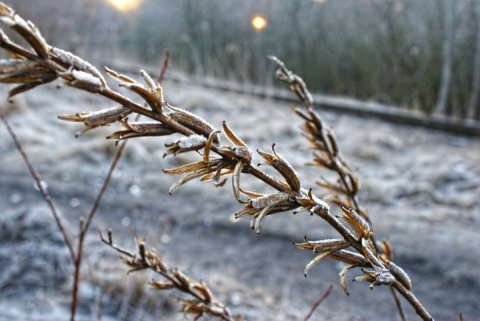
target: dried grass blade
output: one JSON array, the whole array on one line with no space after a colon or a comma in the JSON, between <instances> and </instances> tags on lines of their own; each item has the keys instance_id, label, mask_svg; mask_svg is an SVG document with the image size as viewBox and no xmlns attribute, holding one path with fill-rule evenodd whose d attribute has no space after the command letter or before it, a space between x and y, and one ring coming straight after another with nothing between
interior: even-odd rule
<instances>
[{"instance_id":1,"label":"dried grass blade","mask_svg":"<svg viewBox=\"0 0 480 321\"><path fill-rule=\"evenodd\" d=\"M180 179L171 186L169 190L169 194L171 194L177 189L184 184L198 177L202 176L211 172L212 171L208 168L204 168L204 169L187 174Z\"/></svg>"},{"instance_id":2,"label":"dried grass blade","mask_svg":"<svg viewBox=\"0 0 480 321\"><path fill-rule=\"evenodd\" d=\"M322 260L329 256L332 252L330 251L325 252L321 253L318 255L307 264L304 270L304 276L306 277L308 273L308 272L311 268Z\"/></svg>"},{"instance_id":3,"label":"dried grass blade","mask_svg":"<svg viewBox=\"0 0 480 321\"><path fill-rule=\"evenodd\" d=\"M234 145L238 146L242 146L248 149L249 149L246 143L235 134L227 125L225 121L222 122L222 127L225 135Z\"/></svg>"},{"instance_id":4,"label":"dried grass blade","mask_svg":"<svg viewBox=\"0 0 480 321\"><path fill-rule=\"evenodd\" d=\"M183 174L192 172L205 168L205 162L203 161L198 161L196 162L195 162L179 166L174 168L168 169L163 169L164 172L168 174Z\"/></svg>"}]
</instances>

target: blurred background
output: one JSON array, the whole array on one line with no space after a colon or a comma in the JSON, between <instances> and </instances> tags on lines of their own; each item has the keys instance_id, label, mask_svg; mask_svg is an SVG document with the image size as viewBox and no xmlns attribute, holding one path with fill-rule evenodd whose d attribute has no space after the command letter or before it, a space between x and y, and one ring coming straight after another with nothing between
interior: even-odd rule
<instances>
[{"instance_id":1,"label":"blurred background","mask_svg":"<svg viewBox=\"0 0 480 321\"><path fill-rule=\"evenodd\" d=\"M241 1L227 0L82 0L40 0L5 1L25 17L35 21L51 44L74 52L97 65L117 61L160 65L164 48L169 47L171 68L191 74L269 86L273 81L272 72L273 66L267 60L267 55L274 55L285 61L290 68L303 77L313 92L354 97L418 111L423 113L447 116L459 120L480 119L480 0L245 0Z\"/></svg>"}]
</instances>

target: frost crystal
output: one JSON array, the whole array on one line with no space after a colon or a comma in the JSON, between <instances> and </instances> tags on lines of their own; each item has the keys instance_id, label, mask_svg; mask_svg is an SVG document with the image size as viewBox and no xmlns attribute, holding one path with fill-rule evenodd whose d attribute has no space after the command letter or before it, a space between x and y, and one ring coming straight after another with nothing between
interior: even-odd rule
<instances>
[{"instance_id":1,"label":"frost crystal","mask_svg":"<svg viewBox=\"0 0 480 321\"><path fill-rule=\"evenodd\" d=\"M312 198L315 203L320 206L327 210L329 210L329 205L324 201L312 194Z\"/></svg>"},{"instance_id":2,"label":"frost crystal","mask_svg":"<svg viewBox=\"0 0 480 321\"><path fill-rule=\"evenodd\" d=\"M178 142L178 147L182 149L188 149L198 147L205 145L207 140L204 136L198 135L192 135L190 136L181 138Z\"/></svg>"},{"instance_id":3,"label":"frost crystal","mask_svg":"<svg viewBox=\"0 0 480 321\"><path fill-rule=\"evenodd\" d=\"M97 87L101 87L102 85L102 81L98 78L89 73L82 71L77 70L73 70L72 73L73 77L78 81L90 84Z\"/></svg>"}]
</instances>

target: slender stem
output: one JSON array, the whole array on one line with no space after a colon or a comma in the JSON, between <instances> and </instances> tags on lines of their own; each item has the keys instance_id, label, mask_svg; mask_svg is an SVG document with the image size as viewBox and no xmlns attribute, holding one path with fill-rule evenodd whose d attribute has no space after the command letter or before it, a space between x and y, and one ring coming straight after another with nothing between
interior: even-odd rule
<instances>
[{"instance_id":1,"label":"slender stem","mask_svg":"<svg viewBox=\"0 0 480 321\"><path fill-rule=\"evenodd\" d=\"M81 264L83 253L83 239L84 221L81 217L80 222L80 234L79 241L77 245L77 255L74 261L74 275L72 291L71 295L72 297L70 304L71 306L70 321L75 321L76 312L78 304L78 293L80 274Z\"/></svg>"},{"instance_id":2,"label":"slender stem","mask_svg":"<svg viewBox=\"0 0 480 321\"><path fill-rule=\"evenodd\" d=\"M54 218L58 228L62 235L64 241L69 251L70 257L74 263L76 256L71 242L68 236L65 228L61 220L60 216L52 199L48 192L45 188L39 175L35 169L30 161L28 156L22 146L16 135L5 116L2 109L0 107L0 117L5 125L17 148L29 170L31 175L36 183Z\"/></svg>"},{"instance_id":3,"label":"slender stem","mask_svg":"<svg viewBox=\"0 0 480 321\"><path fill-rule=\"evenodd\" d=\"M134 112L145 116L158 121L172 128L176 132L188 136L195 134L193 131L180 124L164 114L159 114L145 108L139 104L131 100L117 92L107 87L100 91L99 94L109 99L117 102L129 108Z\"/></svg>"},{"instance_id":4,"label":"slender stem","mask_svg":"<svg viewBox=\"0 0 480 321\"><path fill-rule=\"evenodd\" d=\"M317 308L329 295L333 287L333 284L330 284L330 285L322 296L321 298L316 301L307 315L304 319L304 321L308 321L313 314L313 313Z\"/></svg>"},{"instance_id":5,"label":"slender stem","mask_svg":"<svg viewBox=\"0 0 480 321\"><path fill-rule=\"evenodd\" d=\"M87 233L94 216L100 204L102 198L110 182L113 173L121 157L126 146L127 141L123 141L120 146L111 165L103 184L85 221L82 221L78 243L77 256L75 260L75 270L74 275L72 295L71 310L71 321L75 321L75 316L77 303L78 291L78 285L80 280L80 276L81 264L83 257L83 247L86 234Z\"/></svg>"},{"instance_id":6,"label":"slender stem","mask_svg":"<svg viewBox=\"0 0 480 321\"><path fill-rule=\"evenodd\" d=\"M402 305L395 290L392 286L388 287L390 288L392 295L400 315L402 321L407 321L407 319L405 313L404 313Z\"/></svg>"},{"instance_id":7,"label":"slender stem","mask_svg":"<svg viewBox=\"0 0 480 321\"><path fill-rule=\"evenodd\" d=\"M420 302L411 291L407 290L400 282L396 281L395 281L390 285L399 292L410 304L416 311L419 316L425 321L434 321L433 317L432 317Z\"/></svg>"},{"instance_id":8,"label":"slender stem","mask_svg":"<svg viewBox=\"0 0 480 321\"><path fill-rule=\"evenodd\" d=\"M243 172L248 173L256 177L272 187L278 190L279 191L287 192L291 191L290 189L280 182L259 169L259 168L253 165L249 165Z\"/></svg>"}]
</instances>

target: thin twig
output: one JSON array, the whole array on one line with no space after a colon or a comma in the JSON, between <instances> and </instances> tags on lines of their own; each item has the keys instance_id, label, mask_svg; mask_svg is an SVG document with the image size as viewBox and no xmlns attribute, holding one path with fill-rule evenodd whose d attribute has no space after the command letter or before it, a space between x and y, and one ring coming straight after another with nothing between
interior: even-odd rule
<instances>
[{"instance_id":1,"label":"thin twig","mask_svg":"<svg viewBox=\"0 0 480 321\"><path fill-rule=\"evenodd\" d=\"M407 318L405 314L401 303L396 292L392 286L389 287L393 297L395 303L398 311L400 315L402 321L407 321Z\"/></svg>"},{"instance_id":2,"label":"thin twig","mask_svg":"<svg viewBox=\"0 0 480 321\"><path fill-rule=\"evenodd\" d=\"M312 316L314 312L321 303L327 298L331 291L333 287L333 284L330 284L330 285L320 299L317 300L313 305L311 309L304 319L304 321L308 321L308 319Z\"/></svg>"},{"instance_id":3,"label":"thin twig","mask_svg":"<svg viewBox=\"0 0 480 321\"><path fill-rule=\"evenodd\" d=\"M61 233L65 244L67 246L72 262L75 262L75 253L71 242L68 236L65 228L61 220L60 216L52 199L48 192L45 188L39 175L35 169L23 147L3 112L2 108L0 108L0 116L17 148L29 170L31 175L39 189L40 192L50 209L50 210Z\"/></svg>"},{"instance_id":4,"label":"thin twig","mask_svg":"<svg viewBox=\"0 0 480 321\"><path fill-rule=\"evenodd\" d=\"M168 67L169 59L169 51L167 47L164 50L164 57L162 66L160 72L158 76L157 81L159 84L161 83L164 77L164 75Z\"/></svg>"}]
</instances>

